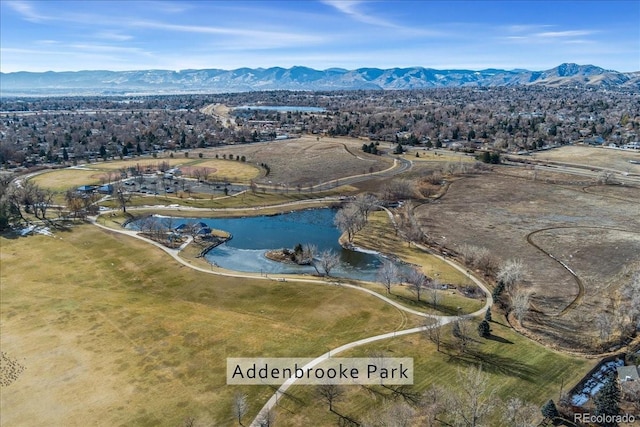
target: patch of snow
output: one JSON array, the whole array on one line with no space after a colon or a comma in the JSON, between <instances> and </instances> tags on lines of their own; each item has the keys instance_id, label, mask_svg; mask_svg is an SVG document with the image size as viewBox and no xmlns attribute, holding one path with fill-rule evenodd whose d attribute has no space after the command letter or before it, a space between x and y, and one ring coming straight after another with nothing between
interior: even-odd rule
<instances>
[{"instance_id":1,"label":"patch of snow","mask_svg":"<svg viewBox=\"0 0 640 427\"><path fill-rule=\"evenodd\" d=\"M49 236L53 237L54 236L50 229L48 227L44 227L40 226L31 225L19 231L20 235L22 236L26 236L29 234L40 234Z\"/></svg>"},{"instance_id":2,"label":"patch of snow","mask_svg":"<svg viewBox=\"0 0 640 427\"><path fill-rule=\"evenodd\" d=\"M616 371L616 368L624 365L624 360L620 359L616 359L615 361L611 361L604 364L594 373L591 376L584 384L581 390L571 397L571 401L574 406L581 406L587 403L589 399L593 397L602 387L609 374Z\"/></svg>"},{"instance_id":3,"label":"patch of snow","mask_svg":"<svg viewBox=\"0 0 640 427\"><path fill-rule=\"evenodd\" d=\"M349 245L349 249L354 251L368 254L376 255L380 255L380 253L378 251L362 248L355 246L351 245L350 247Z\"/></svg>"},{"instance_id":4,"label":"patch of snow","mask_svg":"<svg viewBox=\"0 0 640 427\"><path fill-rule=\"evenodd\" d=\"M32 232L35 228L34 224L29 226L23 229L19 232L21 236L25 236Z\"/></svg>"}]
</instances>

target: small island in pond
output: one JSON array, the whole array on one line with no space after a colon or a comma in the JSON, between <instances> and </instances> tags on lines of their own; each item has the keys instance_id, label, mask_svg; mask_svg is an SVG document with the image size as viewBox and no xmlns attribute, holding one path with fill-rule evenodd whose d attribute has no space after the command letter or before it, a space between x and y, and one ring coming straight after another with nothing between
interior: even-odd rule
<instances>
[{"instance_id":1,"label":"small island in pond","mask_svg":"<svg viewBox=\"0 0 640 427\"><path fill-rule=\"evenodd\" d=\"M265 257L273 261L284 263L302 265L312 265L313 261L313 256L315 251L312 245L304 245L298 243L293 250L286 248L270 250L265 253Z\"/></svg>"}]
</instances>

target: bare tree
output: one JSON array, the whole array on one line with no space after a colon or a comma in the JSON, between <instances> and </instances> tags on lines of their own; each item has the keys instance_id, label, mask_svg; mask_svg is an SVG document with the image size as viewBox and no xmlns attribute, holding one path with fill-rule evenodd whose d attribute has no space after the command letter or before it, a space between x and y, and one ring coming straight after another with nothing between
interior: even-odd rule
<instances>
[{"instance_id":1,"label":"bare tree","mask_svg":"<svg viewBox=\"0 0 640 427\"><path fill-rule=\"evenodd\" d=\"M350 203L346 205L338 211L335 217L334 222L340 231L347 234L348 241L352 242L354 235L363 228L366 222L359 208L355 205Z\"/></svg>"},{"instance_id":2,"label":"bare tree","mask_svg":"<svg viewBox=\"0 0 640 427\"><path fill-rule=\"evenodd\" d=\"M36 217L40 217L42 220L46 219L46 213L52 202L54 196L54 192L48 189L44 189L36 187L34 194L34 213Z\"/></svg>"},{"instance_id":3,"label":"bare tree","mask_svg":"<svg viewBox=\"0 0 640 427\"><path fill-rule=\"evenodd\" d=\"M409 427L415 425L414 418L417 411L408 404L404 402L393 402L379 410L369 413L362 423L360 427Z\"/></svg>"},{"instance_id":4,"label":"bare tree","mask_svg":"<svg viewBox=\"0 0 640 427\"><path fill-rule=\"evenodd\" d=\"M614 321L613 316L609 313L605 312L601 312L596 315L595 324L598 329L599 335L600 340L603 344L609 341L613 328Z\"/></svg>"},{"instance_id":5,"label":"bare tree","mask_svg":"<svg viewBox=\"0 0 640 427\"><path fill-rule=\"evenodd\" d=\"M441 294L440 293L440 283L435 279L434 279L429 282L428 289L431 305L435 308L437 308L439 303Z\"/></svg>"},{"instance_id":6,"label":"bare tree","mask_svg":"<svg viewBox=\"0 0 640 427\"><path fill-rule=\"evenodd\" d=\"M460 247L459 251L463 256L467 265L471 267L481 269L487 274L491 274L496 271L498 266L496 257L486 248L465 244Z\"/></svg>"},{"instance_id":7,"label":"bare tree","mask_svg":"<svg viewBox=\"0 0 640 427\"><path fill-rule=\"evenodd\" d=\"M275 424L275 413L271 410L268 411L260 415L257 421L258 421L258 425L261 427L273 427Z\"/></svg>"},{"instance_id":8,"label":"bare tree","mask_svg":"<svg viewBox=\"0 0 640 427\"><path fill-rule=\"evenodd\" d=\"M501 265L496 275L496 279L503 282L507 290L511 290L514 285L521 281L523 275L524 269L523 262L519 259L510 259Z\"/></svg>"},{"instance_id":9,"label":"bare tree","mask_svg":"<svg viewBox=\"0 0 640 427\"><path fill-rule=\"evenodd\" d=\"M609 171L603 171L598 175L597 179L597 183L599 184L608 185L612 183L613 181L613 172Z\"/></svg>"},{"instance_id":10,"label":"bare tree","mask_svg":"<svg viewBox=\"0 0 640 427\"><path fill-rule=\"evenodd\" d=\"M535 405L524 402L517 398L512 398L507 401L504 409L502 418L509 426L516 427L535 427L539 425L538 420L540 409Z\"/></svg>"},{"instance_id":11,"label":"bare tree","mask_svg":"<svg viewBox=\"0 0 640 427\"><path fill-rule=\"evenodd\" d=\"M333 404L341 397L343 393L343 389L339 385L333 384L322 384L317 386L317 395L327 403L329 407L329 411L334 412L333 408Z\"/></svg>"},{"instance_id":12,"label":"bare tree","mask_svg":"<svg viewBox=\"0 0 640 427\"><path fill-rule=\"evenodd\" d=\"M443 412L445 402L443 397L447 394L444 390L436 386L432 386L424 392L420 404L420 414L427 427L434 427L442 425L438 420L438 416Z\"/></svg>"},{"instance_id":13,"label":"bare tree","mask_svg":"<svg viewBox=\"0 0 640 427\"><path fill-rule=\"evenodd\" d=\"M399 226L409 246L411 245L411 242L420 242L424 239L424 234L414 214L414 205L409 201L404 204L399 213L400 219Z\"/></svg>"},{"instance_id":14,"label":"bare tree","mask_svg":"<svg viewBox=\"0 0 640 427\"><path fill-rule=\"evenodd\" d=\"M414 191L411 181L404 179L393 179L385 184L382 190L382 197L386 200L394 201L403 199L412 198Z\"/></svg>"},{"instance_id":15,"label":"bare tree","mask_svg":"<svg viewBox=\"0 0 640 427\"><path fill-rule=\"evenodd\" d=\"M439 353L440 349L442 328L439 323L426 323L425 326L429 329L426 329L426 336L432 343L436 344L437 350Z\"/></svg>"},{"instance_id":16,"label":"bare tree","mask_svg":"<svg viewBox=\"0 0 640 427\"><path fill-rule=\"evenodd\" d=\"M378 280L380 280L384 286L388 294L390 295L392 286L396 284L398 279L398 269L394 263L387 261L383 261L381 266L378 269L377 274Z\"/></svg>"},{"instance_id":17,"label":"bare tree","mask_svg":"<svg viewBox=\"0 0 640 427\"><path fill-rule=\"evenodd\" d=\"M373 194L369 193L361 193L356 196L353 202L354 205L358 207L359 211L366 221L371 211L373 211L379 203L378 199Z\"/></svg>"},{"instance_id":18,"label":"bare tree","mask_svg":"<svg viewBox=\"0 0 640 427\"><path fill-rule=\"evenodd\" d=\"M457 347L461 354L465 353L469 347L472 342L471 333L471 326L469 318L462 317L455 321L454 322L452 328L452 334L456 341Z\"/></svg>"},{"instance_id":19,"label":"bare tree","mask_svg":"<svg viewBox=\"0 0 640 427\"><path fill-rule=\"evenodd\" d=\"M512 294L511 301L512 309L517 320L522 324L525 315L529 308L530 302L531 292L530 290L519 287Z\"/></svg>"},{"instance_id":20,"label":"bare tree","mask_svg":"<svg viewBox=\"0 0 640 427\"><path fill-rule=\"evenodd\" d=\"M130 202L131 198L131 194L124 187L121 182L113 183L113 190L112 194L114 198L120 206L123 212L126 213L126 205Z\"/></svg>"},{"instance_id":21,"label":"bare tree","mask_svg":"<svg viewBox=\"0 0 640 427\"><path fill-rule=\"evenodd\" d=\"M423 292L427 287L429 281L422 271L418 270L416 267L410 270L407 278L411 291L416 295L417 301L421 301L421 296Z\"/></svg>"},{"instance_id":22,"label":"bare tree","mask_svg":"<svg viewBox=\"0 0 640 427\"><path fill-rule=\"evenodd\" d=\"M618 310L616 310L616 314L621 332L623 336L634 336L640 332L640 270L629 272L629 279L628 283L622 290L620 294L620 299L618 303Z\"/></svg>"},{"instance_id":23,"label":"bare tree","mask_svg":"<svg viewBox=\"0 0 640 427\"><path fill-rule=\"evenodd\" d=\"M320 275L320 272L315 261L318 251L317 246L313 244L305 243L307 244L302 245L302 249L300 253L296 254L296 262L301 265L312 265L316 271L317 274Z\"/></svg>"},{"instance_id":24,"label":"bare tree","mask_svg":"<svg viewBox=\"0 0 640 427\"><path fill-rule=\"evenodd\" d=\"M330 276L330 271L340 263L340 259L339 255L335 252L330 249L322 252L318 258L318 261L326 276Z\"/></svg>"},{"instance_id":25,"label":"bare tree","mask_svg":"<svg viewBox=\"0 0 640 427\"><path fill-rule=\"evenodd\" d=\"M242 419L246 414L248 410L247 398L246 394L242 393L235 393L233 401L233 414L237 419L239 425L243 425L242 423Z\"/></svg>"},{"instance_id":26,"label":"bare tree","mask_svg":"<svg viewBox=\"0 0 640 427\"><path fill-rule=\"evenodd\" d=\"M480 367L475 367L465 370L467 371L458 370L457 377L457 390L447 390L446 395L446 414L450 425L456 427L479 427L491 412L495 404L494 391L489 389L487 376Z\"/></svg>"},{"instance_id":27,"label":"bare tree","mask_svg":"<svg viewBox=\"0 0 640 427\"><path fill-rule=\"evenodd\" d=\"M632 405L636 412L640 412L640 381L626 381L622 383L621 390L625 399Z\"/></svg>"}]
</instances>

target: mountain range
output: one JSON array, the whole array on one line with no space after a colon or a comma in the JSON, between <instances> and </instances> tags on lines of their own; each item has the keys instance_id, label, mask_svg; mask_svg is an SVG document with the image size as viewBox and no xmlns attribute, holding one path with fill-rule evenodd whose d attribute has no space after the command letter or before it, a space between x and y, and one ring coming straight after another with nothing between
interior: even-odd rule
<instances>
[{"instance_id":1,"label":"mountain range","mask_svg":"<svg viewBox=\"0 0 640 427\"><path fill-rule=\"evenodd\" d=\"M288 68L241 68L233 70L211 69L117 71L37 72L0 73L0 96L104 95L207 93L216 93L273 90L397 90L454 87L479 87L532 85L586 87L640 91L640 71L627 73L604 69L596 66L565 63L554 68L542 71L487 69L478 71L449 69L441 70L420 67L383 69L375 68L362 68L351 70L336 68L320 70L299 66Z\"/></svg>"}]
</instances>

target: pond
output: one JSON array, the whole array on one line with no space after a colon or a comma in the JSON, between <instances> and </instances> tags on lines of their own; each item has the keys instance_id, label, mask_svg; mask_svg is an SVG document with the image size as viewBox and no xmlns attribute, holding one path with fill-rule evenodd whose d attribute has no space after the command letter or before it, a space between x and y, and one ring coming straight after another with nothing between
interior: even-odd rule
<instances>
[{"instance_id":1,"label":"pond","mask_svg":"<svg viewBox=\"0 0 640 427\"><path fill-rule=\"evenodd\" d=\"M269 111L290 112L323 112L327 111L324 108L307 106L281 106L259 105L242 105L244 106L234 107L234 110L265 110Z\"/></svg>"},{"instance_id":2,"label":"pond","mask_svg":"<svg viewBox=\"0 0 640 427\"><path fill-rule=\"evenodd\" d=\"M331 276L372 281L376 281L377 271L385 257L370 251L356 251L342 248L338 241L341 233L334 225L335 210L326 208L290 212L277 215L234 218L173 218L173 228L188 222L203 222L212 228L226 231L232 234L232 239L210 251L205 257L208 262L226 269L244 272L259 272L269 274L316 274L314 267L282 263L267 259L264 254L269 250L284 248L293 249L298 243L303 244L309 243L317 246L319 253L330 248L340 255L340 265L331 271ZM128 226L136 228L135 222ZM403 270L408 268L399 265Z\"/></svg>"}]
</instances>

